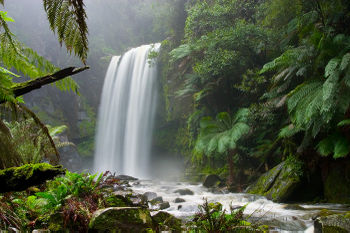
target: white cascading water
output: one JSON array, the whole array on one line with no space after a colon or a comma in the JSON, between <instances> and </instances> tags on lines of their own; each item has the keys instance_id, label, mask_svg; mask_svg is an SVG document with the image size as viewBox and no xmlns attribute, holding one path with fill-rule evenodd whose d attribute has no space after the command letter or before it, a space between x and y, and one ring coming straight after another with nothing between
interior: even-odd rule
<instances>
[{"instance_id":1,"label":"white cascading water","mask_svg":"<svg viewBox=\"0 0 350 233\"><path fill-rule=\"evenodd\" d=\"M102 92L101 102L98 119L94 165L94 171L109 171L144 178L149 177L149 158L153 124L156 107L157 98L156 75L156 66L153 61L150 65L148 55L151 51L159 51L160 44L153 45L144 45L130 50L121 57L113 57L108 68Z\"/></svg>"}]
</instances>

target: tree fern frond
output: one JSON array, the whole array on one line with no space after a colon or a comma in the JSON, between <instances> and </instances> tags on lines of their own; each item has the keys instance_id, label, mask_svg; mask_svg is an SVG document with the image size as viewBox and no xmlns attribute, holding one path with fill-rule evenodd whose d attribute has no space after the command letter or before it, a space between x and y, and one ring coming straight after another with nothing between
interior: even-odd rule
<instances>
[{"instance_id":1,"label":"tree fern frond","mask_svg":"<svg viewBox=\"0 0 350 233\"><path fill-rule=\"evenodd\" d=\"M46 125L46 126L48 129L50 136L53 137L62 133L68 128L66 125L57 126L53 127L49 125Z\"/></svg>"},{"instance_id":2,"label":"tree fern frond","mask_svg":"<svg viewBox=\"0 0 350 233\"><path fill-rule=\"evenodd\" d=\"M70 142L57 142L59 143L55 143L55 144L57 148L61 148L69 146L76 146L74 143Z\"/></svg>"},{"instance_id":3,"label":"tree fern frond","mask_svg":"<svg viewBox=\"0 0 350 233\"><path fill-rule=\"evenodd\" d=\"M350 144L348 140L344 137L340 137L335 143L334 148L334 153L333 158L337 159L338 158L342 158L348 155L350 151Z\"/></svg>"},{"instance_id":4,"label":"tree fern frond","mask_svg":"<svg viewBox=\"0 0 350 233\"><path fill-rule=\"evenodd\" d=\"M250 114L250 110L247 108L241 108L235 113L232 123L233 124L237 122L246 122L248 118L248 117Z\"/></svg>"},{"instance_id":5,"label":"tree fern frond","mask_svg":"<svg viewBox=\"0 0 350 233\"><path fill-rule=\"evenodd\" d=\"M338 127L350 125L350 119L346 119L341 121L337 124Z\"/></svg>"},{"instance_id":6,"label":"tree fern frond","mask_svg":"<svg viewBox=\"0 0 350 233\"><path fill-rule=\"evenodd\" d=\"M43 0L44 6L50 25L51 30L57 33L58 39L60 42L65 44L68 51L70 52L74 51L75 54L80 57L84 64L86 60L87 56L88 48L88 40L87 36L88 32L88 29L86 21L87 17L85 10L85 6L82 0Z\"/></svg>"},{"instance_id":7,"label":"tree fern frond","mask_svg":"<svg viewBox=\"0 0 350 233\"><path fill-rule=\"evenodd\" d=\"M322 86L322 82L320 82L314 81L316 82L307 83L303 83L298 86L292 91L289 93L288 105L289 112L292 112L301 100L307 96L315 90L316 90Z\"/></svg>"},{"instance_id":8,"label":"tree fern frond","mask_svg":"<svg viewBox=\"0 0 350 233\"><path fill-rule=\"evenodd\" d=\"M175 61L183 58L191 54L191 49L189 44L183 44L181 45L177 48L173 49L169 54L172 58L174 62Z\"/></svg>"},{"instance_id":9,"label":"tree fern frond","mask_svg":"<svg viewBox=\"0 0 350 233\"><path fill-rule=\"evenodd\" d=\"M295 125L291 124L281 129L279 134L278 137L282 138L286 138L291 137L298 133L298 132L302 131L302 129L294 126Z\"/></svg>"},{"instance_id":10,"label":"tree fern frond","mask_svg":"<svg viewBox=\"0 0 350 233\"><path fill-rule=\"evenodd\" d=\"M350 53L348 53L344 55L341 62L340 66L340 70L343 71L348 68L348 67L350 63Z\"/></svg>"}]
</instances>

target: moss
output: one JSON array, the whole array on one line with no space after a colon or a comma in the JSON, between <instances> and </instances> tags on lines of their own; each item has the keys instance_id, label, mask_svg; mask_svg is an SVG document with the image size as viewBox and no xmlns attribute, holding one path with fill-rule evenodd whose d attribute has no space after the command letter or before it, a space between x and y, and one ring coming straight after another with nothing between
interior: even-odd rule
<instances>
[{"instance_id":1,"label":"moss","mask_svg":"<svg viewBox=\"0 0 350 233\"><path fill-rule=\"evenodd\" d=\"M348 233L348 231L342 228L335 226L326 226L322 228L323 232L324 233Z\"/></svg>"},{"instance_id":2,"label":"moss","mask_svg":"<svg viewBox=\"0 0 350 233\"><path fill-rule=\"evenodd\" d=\"M327 202L334 203L341 203L350 204L350 186L349 177L345 176L347 175L345 171L341 168L335 167L333 167L330 171L325 181L324 186L324 194L327 201Z\"/></svg>"},{"instance_id":3,"label":"moss","mask_svg":"<svg viewBox=\"0 0 350 233\"><path fill-rule=\"evenodd\" d=\"M269 171L265 173L258 179L256 183L252 185L248 188L247 192L252 194L265 195L267 191L271 188L274 183L276 179L280 173L284 165L284 163L281 163L273 168Z\"/></svg>"},{"instance_id":4,"label":"moss","mask_svg":"<svg viewBox=\"0 0 350 233\"><path fill-rule=\"evenodd\" d=\"M182 224L181 220L177 218L166 212L161 211L152 217L152 218L154 226L157 230L159 232L161 232L163 230L171 230L171 232L182 232L182 227L181 229Z\"/></svg>"},{"instance_id":5,"label":"moss","mask_svg":"<svg viewBox=\"0 0 350 233\"><path fill-rule=\"evenodd\" d=\"M17 191L22 191L32 186L38 185L43 183L47 180L51 179L60 174L64 174L65 170L60 166L53 166L49 164L45 163L38 164L27 164L20 167L14 167L2 170L0 170L0 186L2 192Z\"/></svg>"},{"instance_id":6,"label":"moss","mask_svg":"<svg viewBox=\"0 0 350 233\"><path fill-rule=\"evenodd\" d=\"M106 199L107 205L113 207L123 207L132 206L133 204L133 203L128 196L118 195L112 195Z\"/></svg>"},{"instance_id":7,"label":"moss","mask_svg":"<svg viewBox=\"0 0 350 233\"><path fill-rule=\"evenodd\" d=\"M152 227L152 220L150 214L148 210L136 207L112 207L105 209L99 210L95 212L91 220L89 225L90 229L95 230L101 231L106 230L104 231L118 230L124 232L144 232L148 228Z\"/></svg>"},{"instance_id":8,"label":"moss","mask_svg":"<svg viewBox=\"0 0 350 233\"><path fill-rule=\"evenodd\" d=\"M301 181L302 174L303 174L302 170L302 166L301 162L296 163L296 162L291 163L286 161L281 163L260 177L257 182L248 188L247 192L253 194L257 194L266 196L267 198L277 202L281 202L288 201L294 190L297 188Z\"/></svg>"},{"instance_id":9,"label":"moss","mask_svg":"<svg viewBox=\"0 0 350 233\"><path fill-rule=\"evenodd\" d=\"M318 215L321 217L325 217L331 215L336 214L336 212L328 210L329 209L322 209L319 213Z\"/></svg>"}]
</instances>

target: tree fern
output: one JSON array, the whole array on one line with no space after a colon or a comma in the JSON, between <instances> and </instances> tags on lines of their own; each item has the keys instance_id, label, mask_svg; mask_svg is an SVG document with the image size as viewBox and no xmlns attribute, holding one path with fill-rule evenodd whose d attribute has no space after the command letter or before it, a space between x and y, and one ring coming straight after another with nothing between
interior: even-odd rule
<instances>
[{"instance_id":1,"label":"tree fern","mask_svg":"<svg viewBox=\"0 0 350 233\"><path fill-rule=\"evenodd\" d=\"M81 58L84 64L86 60L87 56L88 48L88 41L87 37L88 31L86 20L87 16L85 10L83 0L43 0L44 6L52 31L56 32L58 37L59 42L65 44L68 51L72 51Z\"/></svg>"},{"instance_id":2,"label":"tree fern","mask_svg":"<svg viewBox=\"0 0 350 233\"><path fill-rule=\"evenodd\" d=\"M332 155L335 159L344 157L348 155L350 151L350 141L339 132L337 130L336 132L332 134L320 141L317 147L318 152L323 156L327 156Z\"/></svg>"},{"instance_id":3,"label":"tree fern","mask_svg":"<svg viewBox=\"0 0 350 233\"><path fill-rule=\"evenodd\" d=\"M229 150L235 149L238 141L243 135L247 134L249 130L249 126L246 124L249 110L244 108L237 111L235 115L232 117L226 112L222 112L217 115L215 120L210 117L203 117L200 122L200 133L197 140L195 147L196 153L203 153L209 156L216 154L223 154Z\"/></svg>"}]
</instances>

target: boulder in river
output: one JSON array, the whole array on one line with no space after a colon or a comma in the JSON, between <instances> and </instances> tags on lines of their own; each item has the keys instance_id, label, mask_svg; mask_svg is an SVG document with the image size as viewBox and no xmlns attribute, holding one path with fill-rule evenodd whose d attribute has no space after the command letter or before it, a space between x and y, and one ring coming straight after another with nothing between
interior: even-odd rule
<instances>
[{"instance_id":1,"label":"boulder in river","mask_svg":"<svg viewBox=\"0 0 350 233\"><path fill-rule=\"evenodd\" d=\"M186 201L182 198L176 198L174 201L174 203L181 203Z\"/></svg>"},{"instance_id":2,"label":"boulder in river","mask_svg":"<svg viewBox=\"0 0 350 233\"><path fill-rule=\"evenodd\" d=\"M294 191L298 188L301 183L302 173L298 172L295 172L293 163L282 162L266 173L261 176L255 183L247 188L247 192L253 194L263 195L267 197L267 198L276 202L284 202L289 200Z\"/></svg>"},{"instance_id":3,"label":"boulder in river","mask_svg":"<svg viewBox=\"0 0 350 233\"><path fill-rule=\"evenodd\" d=\"M350 212L346 213L348 214L335 214L327 216L322 216L317 218L314 223L314 232L317 233L346 233L350 232Z\"/></svg>"},{"instance_id":4,"label":"boulder in river","mask_svg":"<svg viewBox=\"0 0 350 233\"><path fill-rule=\"evenodd\" d=\"M159 204L159 209L161 210L169 208L170 206L169 202L165 201L167 202L163 202Z\"/></svg>"},{"instance_id":5,"label":"boulder in river","mask_svg":"<svg viewBox=\"0 0 350 233\"><path fill-rule=\"evenodd\" d=\"M119 175L115 177L117 179L127 181L134 181L139 179L136 178L131 176L125 175Z\"/></svg>"},{"instance_id":6,"label":"boulder in river","mask_svg":"<svg viewBox=\"0 0 350 233\"><path fill-rule=\"evenodd\" d=\"M150 201L152 204L162 203L163 202L163 198L160 196L159 196L155 198Z\"/></svg>"},{"instance_id":7,"label":"boulder in river","mask_svg":"<svg viewBox=\"0 0 350 233\"><path fill-rule=\"evenodd\" d=\"M145 192L143 195L143 196L145 199L145 200L149 201L157 197L157 194L154 192Z\"/></svg>"},{"instance_id":8,"label":"boulder in river","mask_svg":"<svg viewBox=\"0 0 350 233\"><path fill-rule=\"evenodd\" d=\"M213 174L211 174L207 176L206 177L203 183L203 186L207 188L218 187L219 187L222 182L221 178L217 175Z\"/></svg>"},{"instance_id":9,"label":"boulder in river","mask_svg":"<svg viewBox=\"0 0 350 233\"><path fill-rule=\"evenodd\" d=\"M152 217L153 222L158 233L159 232L166 230L169 231L176 233L178 233L182 232L181 225L182 227L182 223L181 220L166 212L162 211L160 211Z\"/></svg>"},{"instance_id":10,"label":"boulder in river","mask_svg":"<svg viewBox=\"0 0 350 233\"><path fill-rule=\"evenodd\" d=\"M149 210L138 207L110 207L112 208L101 209L96 211L93 215L89 224L89 228L93 231L102 232L144 232L148 228L152 228L152 220L150 215Z\"/></svg>"},{"instance_id":11,"label":"boulder in river","mask_svg":"<svg viewBox=\"0 0 350 233\"><path fill-rule=\"evenodd\" d=\"M189 189L185 188L187 189L178 189L173 192L175 193L179 193L181 195L194 195L194 192Z\"/></svg>"}]
</instances>

